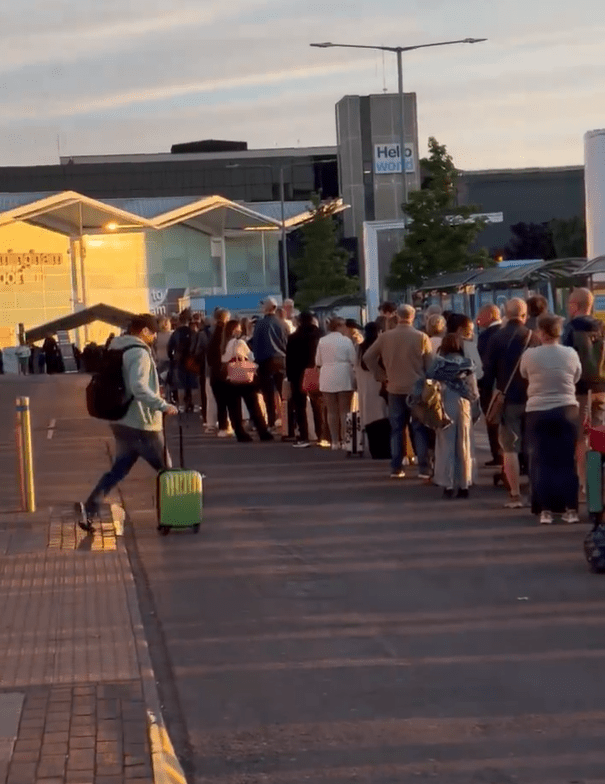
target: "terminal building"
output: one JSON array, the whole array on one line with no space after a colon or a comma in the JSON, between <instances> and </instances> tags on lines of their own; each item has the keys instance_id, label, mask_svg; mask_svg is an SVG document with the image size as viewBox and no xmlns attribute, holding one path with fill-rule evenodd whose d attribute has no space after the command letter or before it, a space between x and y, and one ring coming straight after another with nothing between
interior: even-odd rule
<instances>
[{"instance_id":1,"label":"terminal building","mask_svg":"<svg viewBox=\"0 0 605 784\"><path fill-rule=\"evenodd\" d=\"M308 219L311 195L341 200L343 237L359 270L365 288L363 256L364 225L387 225L378 235L378 287L382 296L391 260L403 243L403 230L388 225L401 220L402 182L397 95L384 94L368 96L345 96L336 106L336 146L250 150L245 142L211 141L174 145L169 153L63 157L53 166L0 167L0 346L15 345L17 324L30 328L102 302L120 308L171 313L186 301L205 311L220 303L239 312L255 311L262 296L283 292L282 214L289 233ZM500 171L462 172L459 185L460 204L477 204L482 212L502 214L501 222L488 225L478 240L494 253L510 240L510 226L520 222L535 223L584 215L584 166L573 167ZM405 94L405 172L407 193L421 187L416 95ZM85 337L101 341L110 328L93 324Z\"/></svg>"}]
</instances>

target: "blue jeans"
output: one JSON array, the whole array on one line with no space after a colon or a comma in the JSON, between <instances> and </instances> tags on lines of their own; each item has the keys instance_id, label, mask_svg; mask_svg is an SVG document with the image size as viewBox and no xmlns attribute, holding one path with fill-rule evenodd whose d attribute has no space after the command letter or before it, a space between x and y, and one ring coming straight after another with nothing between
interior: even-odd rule
<instances>
[{"instance_id":1,"label":"blue jeans","mask_svg":"<svg viewBox=\"0 0 605 784\"><path fill-rule=\"evenodd\" d=\"M90 514L98 514L100 500L109 494L112 489L127 476L139 458L143 458L156 472L172 467L169 454L164 455L164 438L161 432L141 430L117 424L110 425L116 443L114 462L109 471L103 475L85 503L86 511Z\"/></svg>"},{"instance_id":2,"label":"blue jeans","mask_svg":"<svg viewBox=\"0 0 605 784\"><path fill-rule=\"evenodd\" d=\"M429 440L427 428L416 420L412 419L409 407L407 403L407 395L388 393L388 400L389 418L391 429L391 469L393 473L398 472L402 468L404 453L404 429L410 424L413 445L418 461L419 473L425 475L431 475L429 455Z\"/></svg>"}]
</instances>

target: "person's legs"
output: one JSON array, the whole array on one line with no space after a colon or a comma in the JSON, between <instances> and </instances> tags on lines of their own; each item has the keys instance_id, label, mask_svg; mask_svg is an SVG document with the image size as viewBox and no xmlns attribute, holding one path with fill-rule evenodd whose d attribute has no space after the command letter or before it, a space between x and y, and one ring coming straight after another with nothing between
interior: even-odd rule
<instances>
[{"instance_id":1,"label":"person's legs","mask_svg":"<svg viewBox=\"0 0 605 784\"><path fill-rule=\"evenodd\" d=\"M163 433L155 431L140 431L138 451L140 457L146 461L157 473L172 467L172 460L166 448Z\"/></svg>"},{"instance_id":2,"label":"person's legs","mask_svg":"<svg viewBox=\"0 0 605 784\"><path fill-rule=\"evenodd\" d=\"M275 390L272 369L272 360L265 360L259 364L258 373L258 378L261 392L263 396L267 413L268 425L271 428L275 426L276 417L275 394Z\"/></svg>"},{"instance_id":3,"label":"person's legs","mask_svg":"<svg viewBox=\"0 0 605 784\"><path fill-rule=\"evenodd\" d=\"M272 437L268 430L266 422L259 402L257 388L253 383L246 385L242 385L240 389L241 395L249 412L251 420L257 431L261 440L272 440Z\"/></svg>"},{"instance_id":4,"label":"person's legs","mask_svg":"<svg viewBox=\"0 0 605 784\"><path fill-rule=\"evenodd\" d=\"M352 411L353 391L342 391L337 393L338 397L339 422L340 426L340 442L343 443L345 439L346 429L346 416Z\"/></svg>"},{"instance_id":5,"label":"person's legs","mask_svg":"<svg viewBox=\"0 0 605 784\"><path fill-rule=\"evenodd\" d=\"M389 419L391 428L391 473L396 474L402 470L403 458L403 437L404 429L409 422L410 414L406 401L406 396L389 393L388 398Z\"/></svg>"},{"instance_id":6,"label":"person's legs","mask_svg":"<svg viewBox=\"0 0 605 784\"><path fill-rule=\"evenodd\" d=\"M430 453L431 435L432 431L424 425L413 418L411 418L410 426L412 433L414 450L418 461L418 472L420 477L425 478L431 477L433 472L431 466Z\"/></svg>"},{"instance_id":7,"label":"person's legs","mask_svg":"<svg viewBox=\"0 0 605 784\"><path fill-rule=\"evenodd\" d=\"M338 446L340 443L340 418L338 404L338 393L323 393L327 414L327 420L331 443L333 448Z\"/></svg>"},{"instance_id":8,"label":"person's legs","mask_svg":"<svg viewBox=\"0 0 605 784\"><path fill-rule=\"evenodd\" d=\"M312 412L315 430L316 438L318 442L327 440L326 426L325 421L323 401L320 393L311 393L309 396Z\"/></svg>"},{"instance_id":9,"label":"person's legs","mask_svg":"<svg viewBox=\"0 0 605 784\"><path fill-rule=\"evenodd\" d=\"M202 421L207 425L208 402L206 384L206 369L205 362L199 376L200 394L200 412Z\"/></svg>"},{"instance_id":10,"label":"person's legs","mask_svg":"<svg viewBox=\"0 0 605 784\"><path fill-rule=\"evenodd\" d=\"M522 446L524 411L524 405L512 404L504 404L503 419L499 432L500 442L502 448L504 472L510 488L511 504L521 503L520 488L520 469L519 456Z\"/></svg>"},{"instance_id":11,"label":"person's legs","mask_svg":"<svg viewBox=\"0 0 605 784\"><path fill-rule=\"evenodd\" d=\"M240 386L227 382L224 386L227 406L230 420L237 439L239 441L250 441L251 437L246 433L243 425L242 406L242 398Z\"/></svg>"},{"instance_id":12,"label":"person's legs","mask_svg":"<svg viewBox=\"0 0 605 784\"><path fill-rule=\"evenodd\" d=\"M140 456L137 430L115 425L112 428L115 440L115 457L110 470L103 475L84 503L86 513L91 516L98 514L100 500L106 496L114 487L126 477Z\"/></svg>"},{"instance_id":13,"label":"person's legs","mask_svg":"<svg viewBox=\"0 0 605 784\"><path fill-rule=\"evenodd\" d=\"M227 383L216 379L211 379L211 389L215 399L217 412L218 427L219 431L228 431L229 427L226 392L225 387Z\"/></svg>"},{"instance_id":14,"label":"person's legs","mask_svg":"<svg viewBox=\"0 0 605 784\"><path fill-rule=\"evenodd\" d=\"M291 401L293 405L296 421L298 427L299 437L302 442L307 442L309 439L309 430L307 420L307 394L303 392L299 389L299 385L293 385Z\"/></svg>"}]
</instances>

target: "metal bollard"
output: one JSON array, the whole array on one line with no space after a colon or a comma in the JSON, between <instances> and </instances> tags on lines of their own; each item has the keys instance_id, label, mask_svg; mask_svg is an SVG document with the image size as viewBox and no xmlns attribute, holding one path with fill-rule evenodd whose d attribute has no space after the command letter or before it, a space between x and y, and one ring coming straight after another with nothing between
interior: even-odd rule
<instances>
[{"instance_id":1,"label":"metal bollard","mask_svg":"<svg viewBox=\"0 0 605 784\"><path fill-rule=\"evenodd\" d=\"M31 421L29 401L29 397L19 397L16 401L16 438L20 477L21 497L24 512L35 512L36 508L32 442L31 431Z\"/></svg>"}]
</instances>

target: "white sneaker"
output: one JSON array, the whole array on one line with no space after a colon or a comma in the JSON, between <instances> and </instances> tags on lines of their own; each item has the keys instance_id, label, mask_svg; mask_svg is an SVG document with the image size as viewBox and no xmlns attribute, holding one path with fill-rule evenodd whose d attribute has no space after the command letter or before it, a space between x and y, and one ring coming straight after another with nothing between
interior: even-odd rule
<instances>
[{"instance_id":1,"label":"white sneaker","mask_svg":"<svg viewBox=\"0 0 605 784\"><path fill-rule=\"evenodd\" d=\"M330 446L331 451L339 451L341 447L340 444L336 443L332 443Z\"/></svg>"},{"instance_id":2,"label":"white sneaker","mask_svg":"<svg viewBox=\"0 0 605 784\"><path fill-rule=\"evenodd\" d=\"M542 511L540 515L540 525L553 525L553 514L549 511Z\"/></svg>"},{"instance_id":3,"label":"white sneaker","mask_svg":"<svg viewBox=\"0 0 605 784\"><path fill-rule=\"evenodd\" d=\"M317 442L317 446L321 448L330 448L331 445L329 441L325 440L320 440Z\"/></svg>"},{"instance_id":4,"label":"white sneaker","mask_svg":"<svg viewBox=\"0 0 605 784\"><path fill-rule=\"evenodd\" d=\"M229 438L233 436L233 431L231 430L219 430L217 434L218 438Z\"/></svg>"},{"instance_id":5,"label":"white sneaker","mask_svg":"<svg viewBox=\"0 0 605 784\"><path fill-rule=\"evenodd\" d=\"M306 441L297 441L292 445L294 449L295 448L300 449L307 448L311 446L310 442Z\"/></svg>"},{"instance_id":6,"label":"white sneaker","mask_svg":"<svg viewBox=\"0 0 605 784\"><path fill-rule=\"evenodd\" d=\"M562 521L567 524L576 524L580 522L580 518L576 510L567 510L562 517Z\"/></svg>"}]
</instances>

